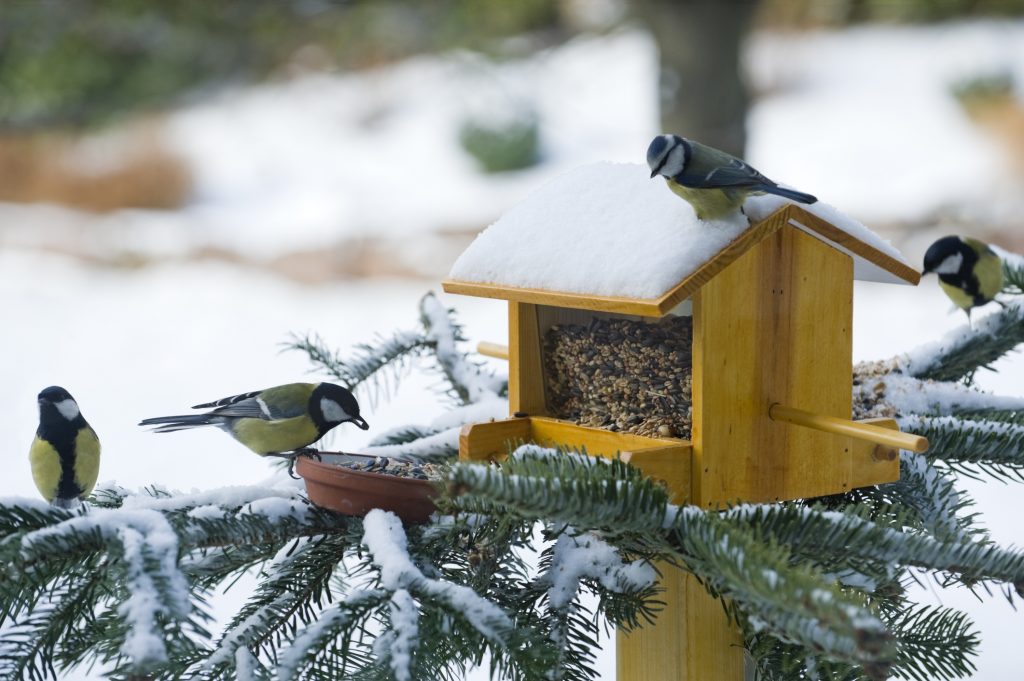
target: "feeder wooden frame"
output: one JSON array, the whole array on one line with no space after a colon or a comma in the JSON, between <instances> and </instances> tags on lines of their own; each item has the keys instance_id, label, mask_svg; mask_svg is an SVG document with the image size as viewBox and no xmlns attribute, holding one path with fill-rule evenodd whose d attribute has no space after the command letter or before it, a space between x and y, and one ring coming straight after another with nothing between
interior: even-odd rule
<instances>
[{"instance_id":1,"label":"feeder wooden frame","mask_svg":"<svg viewBox=\"0 0 1024 681\"><path fill-rule=\"evenodd\" d=\"M854 255L869 262L895 279L915 285L921 276L914 269L798 207L790 204L755 225L658 299L640 300L445 280L445 292L509 300L509 347L491 343L482 348L491 356L508 356L510 412L518 417L464 427L460 440L461 459L500 459L516 444L528 442L582 449L595 456L620 456L666 484L674 503L690 503L713 509L739 502L768 502L828 495L899 479L898 447L919 451L928 445L923 438L899 433L895 420L879 419L859 423L848 420L852 410L852 315ZM659 318L687 299L693 303L692 439L650 438L582 426L551 417L546 402L540 315L548 307ZM742 640L720 606L691 575L670 566L661 566L664 607L655 624L618 637L618 678L627 681L739 681L744 675Z\"/></svg>"}]
</instances>

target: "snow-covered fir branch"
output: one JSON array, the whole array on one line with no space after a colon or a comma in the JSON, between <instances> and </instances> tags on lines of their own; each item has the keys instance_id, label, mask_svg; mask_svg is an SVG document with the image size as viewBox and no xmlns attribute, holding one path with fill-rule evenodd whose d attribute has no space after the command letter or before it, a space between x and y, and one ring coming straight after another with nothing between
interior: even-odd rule
<instances>
[{"instance_id":1,"label":"snow-covered fir branch","mask_svg":"<svg viewBox=\"0 0 1024 681\"><path fill-rule=\"evenodd\" d=\"M505 418L508 413L508 403L506 399L490 394L480 401L456 407L444 413L432 421L428 427L415 427L420 436L409 440L384 444L371 444L363 449L364 454L410 460L449 460L457 458L460 432L463 425Z\"/></svg>"},{"instance_id":2,"label":"snow-covered fir branch","mask_svg":"<svg viewBox=\"0 0 1024 681\"><path fill-rule=\"evenodd\" d=\"M378 388L385 395L390 394L394 384L410 359L422 353L430 344L422 330L395 331L390 336L379 336L371 343L357 344L350 356L343 356L340 352L330 349L320 337L315 335L295 336L286 344L286 349L305 352L316 369L324 372L352 390L357 390L369 383Z\"/></svg>"},{"instance_id":3,"label":"snow-covered fir branch","mask_svg":"<svg viewBox=\"0 0 1024 681\"><path fill-rule=\"evenodd\" d=\"M1003 309L976 320L972 326L965 326L948 333L940 340L921 346L900 359L900 368L904 373L918 378L942 381L955 381L971 377L980 368L990 368L993 363L1024 341L1024 298L1017 297L1006 303Z\"/></svg>"},{"instance_id":4,"label":"snow-covered fir branch","mask_svg":"<svg viewBox=\"0 0 1024 681\"><path fill-rule=\"evenodd\" d=\"M985 473L994 477L1024 479L1024 425L985 420L967 419L955 416L928 416L912 414L900 418L899 423L903 429L923 435L929 439L930 448L926 455L929 459L940 461L955 470L971 475Z\"/></svg>"},{"instance_id":5,"label":"snow-covered fir branch","mask_svg":"<svg viewBox=\"0 0 1024 681\"><path fill-rule=\"evenodd\" d=\"M425 329L427 341L431 344L442 371L463 404L474 403L491 398L504 392L507 381L503 378L496 376L481 364L470 360L467 354L457 349L457 343L464 340L459 326L453 321L451 311L444 307L434 294L429 293L420 300L421 319Z\"/></svg>"}]
</instances>

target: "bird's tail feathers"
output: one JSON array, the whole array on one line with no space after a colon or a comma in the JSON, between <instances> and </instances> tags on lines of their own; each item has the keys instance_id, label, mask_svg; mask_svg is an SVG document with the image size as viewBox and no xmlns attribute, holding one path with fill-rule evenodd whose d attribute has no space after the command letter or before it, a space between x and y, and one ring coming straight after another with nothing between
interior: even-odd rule
<instances>
[{"instance_id":1,"label":"bird's tail feathers","mask_svg":"<svg viewBox=\"0 0 1024 681\"><path fill-rule=\"evenodd\" d=\"M763 187L762 191L787 198L800 203L809 204L817 203L817 198L812 195L776 185Z\"/></svg>"},{"instance_id":2,"label":"bird's tail feathers","mask_svg":"<svg viewBox=\"0 0 1024 681\"><path fill-rule=\"evenodd\" d=\"M141 421L138 425L143 426L156 426L152 431L159 433L172 432L180 430L211 425L220 425L224 418L210 414L199 414L197 415L179 415L149 418Z\"/></svg>"}]
</instances>

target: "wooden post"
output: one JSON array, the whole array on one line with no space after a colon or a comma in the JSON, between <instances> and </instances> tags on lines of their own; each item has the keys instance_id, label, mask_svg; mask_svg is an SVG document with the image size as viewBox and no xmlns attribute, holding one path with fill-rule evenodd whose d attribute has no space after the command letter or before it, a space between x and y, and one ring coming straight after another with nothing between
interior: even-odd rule
<instances>
[{"instance_id":1,"label":"wooden post","mask_svg":"<svg viewBox=\"0 0 1024 681\"><path fill-rule=\"evenodd\" d=\"M542 415L547 413L537 311L537 306L530 303L509 302L509 383L508 388L510 412L534 415Z\"/></svg>"},{"instance_id":2,"label":"wooden post","mask_svg":"<svg viewBox=\"0 0 1024 681\"><path fill-rule=\"evenodd\" d=\"M918 453L927 451L929 444L925 437L884 428L874 425L819 414L774 403L769 410L769 416L774 420L798 425L833 434L851 437L898 449L905 449Z\"/></svg>"}]
</instances>

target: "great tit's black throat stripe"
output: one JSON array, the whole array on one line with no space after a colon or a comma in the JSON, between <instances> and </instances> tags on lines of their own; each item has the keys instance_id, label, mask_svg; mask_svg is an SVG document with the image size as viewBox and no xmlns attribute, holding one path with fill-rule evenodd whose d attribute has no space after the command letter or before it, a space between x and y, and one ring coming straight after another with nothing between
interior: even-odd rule
<instances>
[{"instance_id":1,"label":"great tit's black throat stripe","mask_svg":"<svg viewBox=\"0 0 1024 681\"><path fill-rule=\"evenodd\" d=\"M75 459L74 455L75 441L80 428L85 425L84 420L80 415L75 421L69 422L65 420L58 422L51 418L46 418L48 410L44 409L37 435L41 439L47 441L56 451L58 455L61 469L61 473L56 492L57 497L63 499L76 499L85 492L75 481ZM55 419L63 419L58 414L54 414Z\"/></svg>"}]
</instances>

